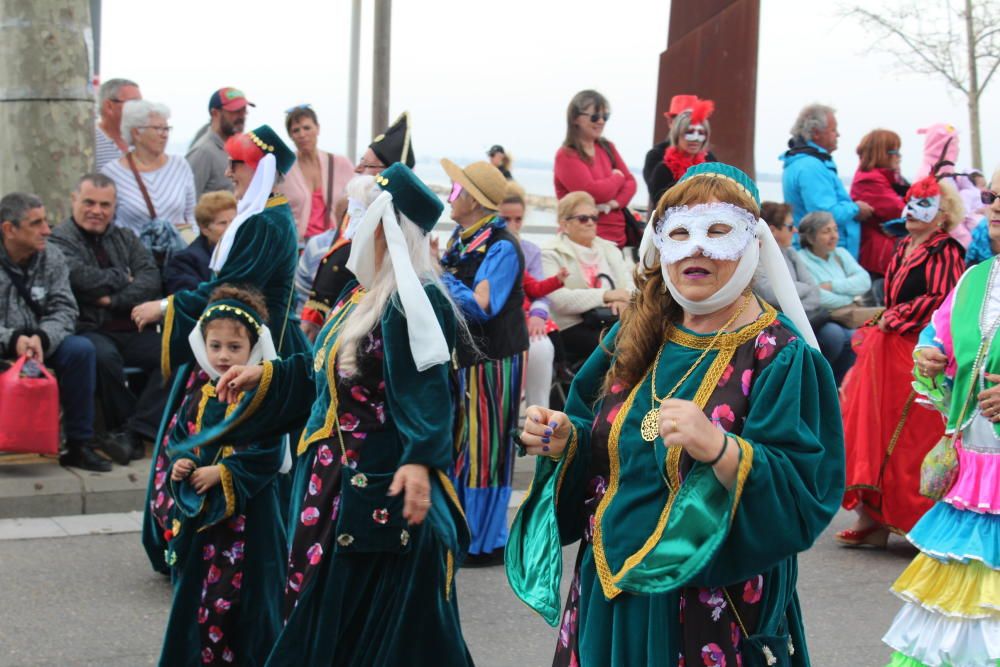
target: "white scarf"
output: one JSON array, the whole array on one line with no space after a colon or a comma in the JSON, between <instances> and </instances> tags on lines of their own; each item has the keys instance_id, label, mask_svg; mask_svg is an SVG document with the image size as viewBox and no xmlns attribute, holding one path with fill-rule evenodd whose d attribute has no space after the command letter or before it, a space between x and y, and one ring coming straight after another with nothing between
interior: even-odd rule
<instances>
[{"instance_id":1,"label":"white scarf","mask_svg":"<svg viewBox=\"0 0 1000 667\"><path fill-rule=\"evenodd\" d=\"M238 203L236 217L229 225L215 248L210 264L210 268L217 273L222 269L232 249L237 231L248 218L259 213L264 210L273 188L276 174L276 162L273 154L268 153L261 160L258 165L247 191Z\"/></svg>"},{"instance_id":2,"label":"white scarf","mask_svg":"<svg viewBox=\"0 0 1000 667\"><path fill-rule=\"evenodd\" d=\"M714 294L701 301L693 301L683 296L672 282L665 265L660 267L667 287L675 301L688 313L700 315L713 313L735 302L751 282L759 264L774 290L781 310L792 322L810 346L819 350L818 343L795 288L790 271L778 245L765 221L759 218L754 231L757 242L751 241L740 259L735 272L728 282ZM645 268L653 268L660 258L654 243L654 221L652 216L644 231L639 250L640 258Z\"/></svg>"},{"instance_id":3,"label":"white scarf","mask_svg":"<svg viewBox=\"0 0 1000 667\"><path fill-rule=\"evenodd\" d=\"M374 245L374 236L378 225L382 225L388 247L388 258L391 262L402 309L406 317L410 347L417 370L421 372L436 365L449 362L451 357L444 334L421 282L412 265L408 248L392 204L392 193L387 191L381 193L369 206L355 232L346 266L355 275L362 287L368 288L373 284L376 273Z\"/></svg>"}]
</instances>

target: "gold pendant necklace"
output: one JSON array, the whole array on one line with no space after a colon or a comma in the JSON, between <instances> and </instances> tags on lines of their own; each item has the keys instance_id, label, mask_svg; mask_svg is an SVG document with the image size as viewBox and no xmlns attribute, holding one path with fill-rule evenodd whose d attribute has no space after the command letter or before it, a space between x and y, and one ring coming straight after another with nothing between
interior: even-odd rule
<instances>
[{"instance_id":1,"label":"gold pendant necklace","mask_svg":"<svg viewBox=\"0 0 1000 667\"><path fill-rule=\"evenodd\" d=\"M651 371L651 408L642 419L640 426L640 435L645 442L654 442L659 435L659 412L660 404L671 398L682 385L698 367L715 345L721 336L743 313L752 299L752 295L748 291L742 304L723 326L719 329L711 341L694 363L664 397L660 398L656 394L656 370L663 351L668 341L664 341L654 360Z\"/></svg>"}]
</instances>

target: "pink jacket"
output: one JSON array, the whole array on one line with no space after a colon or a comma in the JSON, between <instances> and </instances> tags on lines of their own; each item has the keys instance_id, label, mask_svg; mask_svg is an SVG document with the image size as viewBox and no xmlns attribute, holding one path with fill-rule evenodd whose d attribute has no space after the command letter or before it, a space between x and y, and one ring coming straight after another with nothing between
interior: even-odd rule
<instances>
[{"instance_id":1,"label":"pink jacket","mask_svg":"<svg viewBox=\"0 0 1000 667\"><path fill-rule=\"evenodd\" d=\"M285 177L283 182L274 188L287 197L295 219L299 241L304 239L310 217L312 205L312 194L297 161ZM341 196L348 181L354 177L354 167L349 159L343 156L328 153L324 151L318 151L320 159L322 189L327 189L329 156L333 157L334 172L332 198L330 193L324 192L324 200L330 208L336 199Z\"/></svg>"}]
</instances>

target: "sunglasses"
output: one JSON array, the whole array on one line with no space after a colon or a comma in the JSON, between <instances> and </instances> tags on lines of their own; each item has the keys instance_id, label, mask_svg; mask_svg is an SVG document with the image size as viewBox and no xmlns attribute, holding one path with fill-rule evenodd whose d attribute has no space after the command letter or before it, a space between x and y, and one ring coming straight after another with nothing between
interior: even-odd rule
<instances>
[{"instance_id":1,"label":"sunglasses","mask_svg":"<svg viewBox=\"0 0 1000 667\"><path fill-rule=\"evenodd\" d=\"M463 186L459 183L454 183L450 194L447 200L448 204L453 204L459 197L463 191Z\"/></svg>"},{"instance_id":2,"label":"sunglasses","mask_svg":"<svg viewBox=\"0 0 1000 667\"><path fill-rule=\"evenodd\" d=\"M888 149L887 154L891 156L900 156L901 154L899 150L889 150Z\"/></svg>"},{"instance_id":3,"label":"sunglasses","mask_svg":"<svg viewBox=\"0 0 1000 667\"><path fill-rule=\"evenodd\" d=\"M596 123L602 120L606 122L610 119L610 112L605 112L603 113L595 113L589 114L589 118L590 122ZM588 116L585 112L581 112L576 115L581 116Z\"/></svg>"},{"instance_id":4,"label":"sunglasses","mask_svg":"<svg viewBox=\"0 0 1000 667\"><path fill-rule=\"evenodd\" d=\"M311 104L307 103L303 104L300 104L289 108L285 110L285 114L290 114L294 112L302 110L311 109Z\"/></svg>"},{"instance_id":5,"label":"sunglasses","mask_svg":"<svg viewBox=\"0 0 1000 667\"><path fill-rule=\"evenodd\" d=\"M581 224L585 224L589 222L594 222L595 224L598 220L598 215L592 215L580 214L582 215L571 216L566 220L575 220Z\"/></svg>"},{"instance_id":6,"label":"sunglasses","mask_svg":"<svg viewBox=\"0 0 1000 667\"><path fill-rule=\"evenodd\" d=\"M1000 194L994 192L990 190L983 190L981 193L981 202L985 205L992 205L994 201L1000 198Z\"/></svg>"}]
</instances>

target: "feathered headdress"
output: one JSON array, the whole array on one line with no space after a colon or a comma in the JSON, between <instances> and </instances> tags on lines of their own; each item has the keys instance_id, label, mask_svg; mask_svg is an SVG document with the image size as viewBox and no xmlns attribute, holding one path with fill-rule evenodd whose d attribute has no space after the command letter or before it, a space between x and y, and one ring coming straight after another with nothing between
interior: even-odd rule
<instances>
[{"instance_id":1,"label":"feathered headdress","mask_svg":"<svg viewBox=\"0 0 1000 667\"><path fill-rule=\"evenodd\" d=\"M715 106L713 100L698 100L690 107L691 113L690 125L701 125L714 112Z\"/></svg>"},{"instance_id":2,"label":"feathered headdress","mask_svg":"<svg viewBox=\"0 0 1000 667\"><path fill-rule=\"evenodd\" d=\"M920 199L940 196L941 192L940 185L937 179L933 176L928 176L912 184L906 193L904 201L908 202L914 199Z\"/></svg>"}]
</instances>

